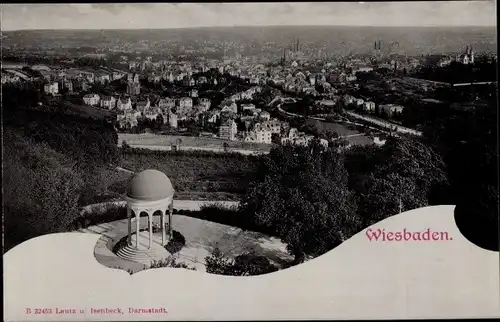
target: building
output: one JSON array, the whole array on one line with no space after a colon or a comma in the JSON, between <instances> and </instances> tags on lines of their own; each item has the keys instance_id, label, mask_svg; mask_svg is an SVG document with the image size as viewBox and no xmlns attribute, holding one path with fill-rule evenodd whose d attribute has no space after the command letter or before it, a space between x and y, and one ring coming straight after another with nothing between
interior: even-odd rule
<instances>
[{"instance_id":1,"label":"building","mask_svg":"<svg viewBox=\"0 0 500 322\"><path fill-rule=\"evenodd\" d=\"M119 98L117 101L117 109L121 111L131 110L132 108L132 103L130 98L129 97L127 98Z\"/></svg>"},{"instance_id":2,"label":"building","mask_svg":"<svg viewBox=\"0 0 500 322\"><path fill-rule=\"evenodd\" d=\"M141 116L139 112L132 110L124 110L122 114L118 114L117 116L117 120L120 128L132 128L137 126L138 124L138 118Z\"/></svg>"},{"instance_id":3,"label":"building","mask_svg":"<svg viewBox=\"0 0 500 322\"><path fill-rule=\"evenodd\" d=\"M219 120L221 116L221 110L217 109L215 109L210 111L209 110L206 120L209 123L217 123Z\"/></svg>"},{"instance_id":4,"label":"building","mask_svg":"<svg viewBox=\"0 0 500 322\"><path fill-rule=\"evenodd\" d=\"M370 101L365 101L363 105L363 111L372 113L375 112L376 107L375 103Z\"/></svg>"},{"instance_id":5,"label":"building","mask_svg":"<svg viewBox=\"0 0 500 322\"><path fill-rule=\"evenodd\" d=\"M261 129L269 131L274 134L280 134L281 132L281 123L279 120L275 119L271 120L268 120L262 123L257 123L255 126L257 129L258 125Z\"/></svg>"},{"instance_id":6,"label":"building","mask_svg":"<svg viewBox=\"0 0 500 322\"><path fill-rule=\"evenodd\" d=\"M169 110L173 109L176 105L176 103L175 99L171 98L161 98L158 102L158 107L162 109L163 110Z\"/></svg>"},{"instance_id":7,"label":"building","mask_svg":"<svg viewBox=\"0 0 500 322\"><path fill-rule=\"evenodd\" d=\"M112 96L103 96L101 100L100 101L100 105L102 108L113 109L116 107L116 102L117 100Z\"/></svg>"},{"instance_id":8,"label":"building","mask_svg":"<svg viewBox=\"0 0 500 322\"><path fill-rule=\"evenodd\" d=\"M252 110L256 109L255 108L255 105L253 104L242 104L241 107L243 111Z\"/></svg>"},{"instance_id":9,"label":"building","mask_svg":"<svg viewBox=\"0 0 500 322\"><path fill-rule=\"evenodd\" d=\"M133 96L141 95L140 94L140 83L133 82L129 82L127 85L127 94Z\"/></svg>"},{"instance_id":10,"label":"building","mask_svg":"<svg viewBox=\"0 0 500 322\"><path fill-rule=\"evenodd\" d=\"M121 72L117 71L114 71L112 75L112 79L114 80L118 80L123 78L125 74Z\"/></svg>"},{"instance_id":11,"label":"building","mask_svg":"<svg viewBox=\"0 0 500 322\"><path fill-rule=\"evenodd\" d=\"M457 61L461 62L463 64L473 64L474 62L474 52L472 48L472 46L467 46L465 52L457 57Z\"/></svg>"},{"instance_id":12,"label":"building","mask_svg":"<svg viewBox=\"0 0 500 322\"><path fill-rule=\"evenodd\" d=\"M161 110L157 107L152 107L148 106L150 107L144 108L143 112L143 116L148 119L152 120L156 120L157 117L161 114Z\"/></svg>"},{"instance_id":13,"label":"building","mask_svg":"<svg viewBox=\"0 0 500 322\"><path fill-rule=\"evenodd\" d=\"M54 83L46 84L44 86L44 92L48 94L55 95L57 95L59 92L59 84L56 82L52 82Z\"/></svg>"},{"instance_id":14,"label":"building","mask_svg":"<svg viewBox=\"0 0 500 322\"><path fill-rule=\"evenodd\" d=\"M206 112L207 111L210 109L211 103L210 99L206 98L201 98L198 103L201 107L202 105L202 111Z\"/></svg>"},{"instance_id":15,"label":"building","mask_svg":"<svg viewBox=\"0 0 500 322\"><path fill-rule=\"evenodd\" d=\"M103 84L109 83L111 80L111 75L107 73L102 72L98 72L95 78L96 82Z\"/></svg>"},{"instance_id":16,"label":"building","mask_svg":"<svg viewBox=\"0 0 500 322\"><path fill-rule=\"evenodd\" d=\"M249 132L247 136L245 138L245 142L263 143L267 144L271 144L272 142L272 135L271 131L262 129L258 130L256 130Z\"/></svg>"},{"instance_id":17,"label":"building","mask_svg":"<svg viewBox=\"0 0 500 322\"><path fill-rule=\"evenodd\" d=\"M299 133L297 129L298 128L289 128L288 131L288 133L281 138L281 143L284 144L290 143L294 143L297 138L299 137Z\"/></svg>"},{"instance_id":18,"label":"building","mask_svg":"<svg viewBox=\"0 0 500 322\"><path fill-rule=\"evenodd\" d=\"M383 104L385 105L380 105L380 111L385 113L388 117L391 117L395 115L396 114L402 113L404 108L403 106L394 104Z\"/></svg>"},{"instance_id":19,"label":"building","mask_svg":"<svg viewBox=\"0 0 500 322\"><path fill-rule=\"evenodd\" d=\"M237 114L238 110L237 104L233 101L229 101L231 102L225 102L222 108L222 112L230 112L236 114Z\"/></svg>"},{"instance_id":20,"label":"building","mask_svg":"<svg viewBox=\"0 0 500 322\"><path fill-rule=\"evenodd\" d=\"M136 106L136 110L141 112L144 116L145 111L151 106L149 98L146 98L146 100L137 101Z\"/></svg>"},{"instance_id":21,"label":"building","mask_svg":"<svg viewBox=\"0 0 500 322\"><path fill-rule=\"evenodd\" d=\"M319 105L323 110L328 111L333 111L335 108L336 104L336 100L323 100L319 102Z\"/></svg>"},{"instance_id":22,"label":"building","mask_svg":"<svg viewBox=\"0 0 500 322\"><path fill-rule=\"evenodd\" d=\"M193 106L193 102L192 98L188 97L183 97L178 100L179 111L186 111L191 110Z\"/></svg>"},{"instance_id":23,"label":"building","mask_svg":"<svg viewBox=\"0 0 500 322\"><path fill-rule=\"evenodd\" d=\"M97 94L86 94L85 96L84 94L83 100L85 103L86 104L92 106L98 106L100 102L100 96Z\"/></svg>"},{"instance_id":24,"label":"building","mask_svg":"<svg viewBox=\"0 0 500 322\"><path fill-rule=\"evenodd\" d=\"M266 111L261 111L259 115L260 118L264 120L270 120L270 113Z\"/></svg>"},{"instance_id":25,"label":"building","mask_svg":"<svg viewBox=\"0 0 500 322\"><path fill-rule=\"evenodd\" d=\"M141 254L147 253L149 258L156 260L164 258L169 254L164 247L173 236L172 222L174 190L169 178L163 173L157 170L149 170L141 171L133 177L128 187L125 199L126 199L128 217L128 234L126 246L118 251L117 256L128 259L137 257L141 258ZM148 216L148 239L138 233L132 234L132 213L135 217L134 223L136 232L140 232L140 215L145 212ZM159 239L159 243L153 242L153 215L156 211L160 211L160 226L161 236ZM142 243L141 238L146 239Z\"/></svg>"},{"instance_id":26,"label":"building","mask_svg":"<svg viewBox=\"0 0 500 322\"><path fill-rule=\"evenodd\" d=\"M357 106L359 107L364 105L364 100L359 98L356 98L355 101L356 106Z\"/></svg>"},{"instance_id":27,"label":"building","mask_svg":"<svg viewBox=\"0 0 500 322\"><path fill-rule=\"evenodd\" d=\"M170 126L170 127L175 128L179 127L178 126L178 118L176 114L170 112L168 115L168 122Z\"/></svg>"},{"instance_id":28,"label":"building","mask_svg":"<svg viewBox=\"0 0 500 322\"><path fill-rule=\"evenodd\" d=\"M229 119L220 126L219 131L219 138L226 140L229 140L234 141L237 133L237 126L235 121L231 119Z\"/></svg>"}]
</instances>

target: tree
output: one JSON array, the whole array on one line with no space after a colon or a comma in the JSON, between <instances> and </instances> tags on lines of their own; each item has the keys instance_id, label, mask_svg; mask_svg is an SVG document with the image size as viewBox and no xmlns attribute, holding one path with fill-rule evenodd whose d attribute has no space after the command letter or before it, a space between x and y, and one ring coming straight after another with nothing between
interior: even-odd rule
<instances>
[{"instance_id":1,"label":"tree","mask_svg":"<svg viewBox=\"0 0 500 322\"><path fill-rule=\"evenodd\" d=\"M493 250L498 250L498 175L498 158L497 141L498 137L497 122L497 105L496 100L491 100L488 107L471 112L456 112L452 115L437 119L425 125L424 132L425 141L440 153L447 166L447 173L449 180L449 186L439 199L441 204L456 204L456 221L463 234L470 240L482 247Z\"/></svg>"},{"instance_id":2,"label":"tree","mask_svg":"<svg viewBox=\"0 0 500 322\"><path fill-rule=\"evenodd\" d=\"M271 138L271 142L275 144L281 144L281 139L279 134L277 133L272 133Z\"/></svg>"},{"instance_id":3,"label":"tree","mask_svg":"<svg viewBox=\"0 0 500 322\"><path fill-rule=\"evenodd\" d=\"M359 213L363 219L363 226L370 225L399 212L400 201L404 211L428 205L435 187L445 185L447 181L445 164L439 155L433 150L417 140L404 138L390 138L382 148L373 147L356 149L347 155L347 167L351 177L349 184L358 197L359 207Z\"/></svg>"},{"instance_id":4,"label":"tree","mask_svg":"<svg viewBox=\"0 0 500 322\"><path fill-rule=\"evenodd\" d=\"M229 150L229 144L226 142L223 143L223 148L224 152L228 152Z\"/></svg>"},{"instance_id":5,"label":"tree","mask_svg":"<svg viewBox=\"0 0 500 322\"><path fill-rule=\"evenodd\" d=\"M205 260L206 272L209 273L221 275L232 275L230 274L226 274L230 269L233 264L230 260L223 255L219 248L215 248L212 252L211 255L206 257Z\"/></svg>"},{"instance_id":6,"label":"tree","mask_svg":"<svg viewBox=\"0 0 500 322\"><path fill-rule=\"evenodd\" d=\"M317 144L313 144L308 147L300 147L287 145L273 148L268 156L264 156L255 180L250 186L247 194L241 202L240 211L244 216L252 216L256 224L271 230L288 245L288 249L295 257L295 264L303 261L306 254L321 254L333 248L359 228L355 213L355 205L351 194L347 188L347 174L343 166L342 156L331 150L324 151L323 147Z\"/></svg>"},{"instance_id":7,"label":"tree","mask_svg":"<svg viewBox=\"0 0 500 322\"><path fill-rule=\"evenodd\" d=\"M79 194L83 181L75 170L74 163L63 155L51 149L45 144L38 144L32 140L21 137L11 129L7 129L4 133L4 163L3 168L4 178L3 187L5 226L6 231L5 246L6 250L25 240L44 234L65 231L78 215L78 204Z\"/></svg>"},{"instance_id":8,"label":"tree","mask_svg":"<svg viewBox=\"0 0 500 322\"><path fill-rule=\"evenodd\" d=\"M162 128L164 123L164 119L162 114L158 114L155 120L155 127L156 129L160 129Z\"/></svg>"}]
</instances>

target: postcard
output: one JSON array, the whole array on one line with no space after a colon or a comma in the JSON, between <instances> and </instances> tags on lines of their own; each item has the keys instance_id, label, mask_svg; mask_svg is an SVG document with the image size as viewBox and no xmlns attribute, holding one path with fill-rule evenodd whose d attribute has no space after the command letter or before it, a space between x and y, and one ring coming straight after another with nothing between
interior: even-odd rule
<instances>
[{"instance_id":1,"label":"postcard","mask_svg":"<svg viewBox=\"0 0 500 322\"><path fill-rule=\"evenodd\" d=\"M247 2L2 4L2 191L4 222L4 321L252 320L500 318L500 284L498 190L498 130L496 1L351 2Z\"/></svg>"}]
</instances>

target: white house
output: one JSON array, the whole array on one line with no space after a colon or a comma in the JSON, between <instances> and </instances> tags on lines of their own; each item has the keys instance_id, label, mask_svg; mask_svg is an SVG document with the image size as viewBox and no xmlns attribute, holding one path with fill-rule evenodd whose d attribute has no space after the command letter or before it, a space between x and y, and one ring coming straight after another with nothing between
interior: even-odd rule
<instances>
[{"instance_id":1,"label":"white house","mask_svg":"<svg viewBox=\"0 0 500 322\"><path fill-rule=\"evenodd\" d=\"M84 95L83 99L85 103L86 104L92 106L98 106L100 101L100 96L97 94L88 94Z\"/></svg>"},{"instance_id":2,"label":"white house","mask_svg":"<svg viewBox=\"0 0 500 322\"><path fill-rule=\"evenodd\" d=\"M238 112L238 108L236 103L233 101L231 102L226 102L223 107L222 110L222 112L231 112L236 114Z\"/></svg>"},{"instance_id":3,"label":"white house","mask_svg":"<svg viewBox=\"0 0 500 322\"><path fill-rule=\"evenodd\" d=\"M114 109L116 105L116 99L112 96L103 96L101 100L100 101L100 106L104 108L110 109Z\"/></svg>"},{"instance_id":4,"label":"white house","mask_svg":"<svg viewBox=\"0 0 500 322\"><path fill-rule=\"evenodd\" d=\"M59 90L59 86L57 82L52 82L54 83L46 84L44 85L44 89L45 93L54 95L58 94Z\"/></svg>"},{"instance_id":5,"label":"white house","mask_svg":"<svg viewBox=\"0 0 500 322\"><path fill-rule=\"evenodd\" d=\"M237 132L237 126L234 120L230 119L229 119L220 126L219 131L219 138L226 140L231 140L231 141L235 140L235 139Z\"/></svg>"},{"instance_id":6,"label":"white house","mask_svg":"<svg viewBox=\"0 0 500 322\"><path fill-rule=\"evenodd\" d=\"M121 111L131 110L132 108L132 103L130 98L119 98L117 101L117 109Z\"/></svg>"},{"instance_id":7,"label":"white house","mask_svg":"<svg viewBox=\"0 0 500 322\"><path fill-rule=\"evenodd\" d=\"M148 107L146 108L145 108L143 113L144 117L150 119L150 120L154 120L160 115L161 111L159 108L155 107Z\"/></svg>"},{"instance_id":8,"label":"white house","mask_svg":"<svg viewBox=\"0 0 500 322\"><path fill-rule=\"evenodd\" d=\"M241 106L243 111L249 110L253 110L255 109L255 105L253 104L242 104Z\"/></svg>"},{"instance_id":9,"label":"white house","mask_svg":"<svg viewBox=\"0 0 500 322\"><path fill-rule=\"evenodd\" d=\"M375 112L375 107L376 109L375 103L370 101L366 101L365 103L364 101L363 110L366 112Z\"/></svg>"},{"instance_id":10,"label":"white house","mask_svg":"<svg viewBox=\"0 0 500 322\"><path fill-rule=\"evenodd\" d=\"M209 116L207 118L207 122L212 123L218 123L216 122L220 119L221 111L218 109L216 109L209 112Z\"/></svg>"},{"instance_id":11,"label":"white house","mask_svg":"<svg viewBox=\"0 0 500 322\"><path fill-rule=\"evenodd\" d=\"M245 137L245 141L247 142L264 143L268 144L272 143L272 132L268 130L264 129L257 129L259 130L254 130L248 133L249 134Z\"/></svg>"}]
</instances>

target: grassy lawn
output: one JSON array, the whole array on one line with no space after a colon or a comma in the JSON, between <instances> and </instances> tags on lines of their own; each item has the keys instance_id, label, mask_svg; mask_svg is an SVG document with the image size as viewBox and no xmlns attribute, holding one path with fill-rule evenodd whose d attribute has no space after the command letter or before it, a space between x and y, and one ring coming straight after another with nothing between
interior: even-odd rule
<instances>
[{"instance_id":1,"label":"grassy lawn","mask_svg":"<svg viewBox=\"0 0 500 322\"><path fill-rule=\"evenodd\" d=\"M197 137L187 136L161 135L149 134L137 134L119 133L119 145L122 141L126 141L130 145L138 145L169 146L176 143L179 138L181 141L181 146L193 147L216 148L223 148L225 142L228 144L230 149L246 149L260 151L269 151L273 145L269 144L265 144L234 141L230 141L214 138Z\"/></svg>"},{"instance_id":2,"label":"grassy lawn","mask_svg":"<svg viewBox=\"0 0 500 322\"><path fill-rule=\"evenodd\" d=\"M76 104L65 100L65 114L71 115L75 115L83 117L90 117L96 119L104 119L115 118L116 114L114 112L104 109L96 107L85 105Z\"/></svg>"},{"instance_id":3,"label":"grassy lawn","mask_svg":"<svg viewBox=\"0 0 500 322\"><path fill-rule=\"evenodd\" d=\"M307 125L312 125L317 126L320 131L324 132L329 131L333 131L337 132L340 136L344 136L356 134L360 133L353 127L352 128L347 125L339 124L340 123L327 122L311 119L307 119L306 122Z\"/></svg>"}]
</instances>

